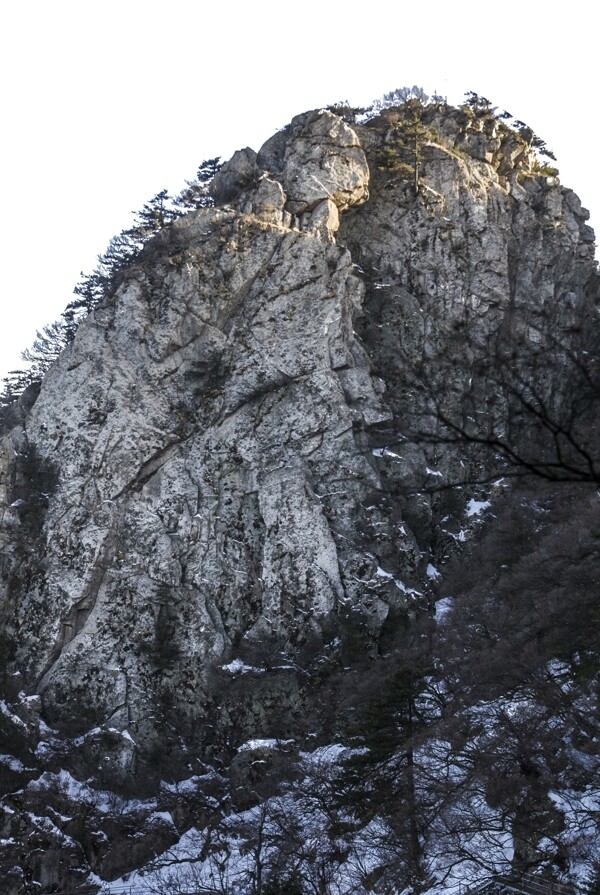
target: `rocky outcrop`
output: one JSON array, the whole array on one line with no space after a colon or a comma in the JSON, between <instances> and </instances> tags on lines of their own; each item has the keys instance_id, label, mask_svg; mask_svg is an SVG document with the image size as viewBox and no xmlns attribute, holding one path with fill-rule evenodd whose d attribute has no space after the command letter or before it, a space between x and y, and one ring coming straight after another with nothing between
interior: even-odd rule
<instances>
[{"instance_id":1,"label":"rocky outcrop","mask_svg":"<svg viewBox=\"0 0 600 895\"><path fill-rule=\"evenodd\" d=\"M492 116L434 105L424 108L417 127L410 103L399 109L390 109L355 130L367 153L372 174L370 202L348 211L342 220L339 236L360 268L366 292L356 328L367 351L373 372L385 381L390 421L371 430L385 491L408 492L407 500L400 498L403 515L425 549L441 561L464 532L465 497L458 491L444 492L443 485L487 479L490 473L490 453L471 452L461 434L508 443L524 455L543 456L546 449L556 459L551 425L572 416L574 391L586 383L573 384L577 364L567 361L593 345L597 326L595 304L600 294L594 256L594 233L586 222L589 216L574 193L560 184L556 170L540 164L524 138ZM536 435L533 419L520 400L530 382L546 418ZM458 427L458 446L450 444L457 432L439 425L442 418ZM415 157L419 159L419 184L415 193L414 173Z\"/></svg>"},{"instance_id":2,"label":"rocky outcrop","mask_svg":"<svg viewBox=\"0 0 600 895\"><path fill-rule=\"evenodd\" d=\"M195 726L202 716L208 669L267 639L294 656L318 654L352 611L375 643L391 612L402 611L423 591L424 553L431 543L432 501L422 494L409 502L394 491L421 491L428 476L447 476L456 457L439 451L435 470L418 444L404 444L401 456L388 446L420 411L407 382L424 362L434 388L451 400L465 400L466 376L501 329L513 326L517 310L536 338L566 330L587 308L585 290L591 274L593 237L577 199L553 177L538 176L515 162L514 136L477 132L476 118L432 108L425 119L418 195L402 161L402 116L392 111L354 130L332 112L302 114L256 153L244 149L221 169L212 187L219 207L195 212L176 222L149 245L111 302L89 317L46 380L24 423L12 429L3 444L5 591L4 610L16 650L14 659L32 690L40 691L50 720L128 725L148 737L157 700L176 698L179 713ZM31 538L37 544L35 562L25 566ZM335 242L340 212L345 212L340 243ZM455 364L456 334L464 363Z\"/></svg>"},{"instance_id":3,"label":"rocky outcrop","mask_svg":"<svg viewBox=\"0 0 600 895\"><path fill-rule=\"evenodd\" d=\"M376 654L396 628L431 601L435 564L463 534L468 494L441 496L427 486L452 481L465 465L460 449L422 443L414 437L415 420L431 419L433 397L457 414L465 402L495 427L507 424L507 395L487 390L497 346L517 337L524 348L574 339L590 313L594 288L593 236L577 198L537 166L523 138L470 112L432 105L415 131L410 109L388 111L366 124L351 126L329 111L301 114L256 152L245 148L224 165L211 186L217 206L190 213L159 234L127 270L115 295L81 324L73 342L46 375L38 398L22 417L16 415L0 446L3 653L24 692L41 695L44 720L74 738L97 726L114 732L97 747L108 752L118 786L135 777L141 762L168 761L174 777L189 761L189 747L206 758L254 736L285 736L303 723L312 674L348 661L352 650ZM559 378L547 380L560 405Z\"/></svg>"},{"instance_id":4,"label":"rocky outcrop","mask_svg":"<svg viewBox=\"0 0 600 895\"><path fill-rule=\"evenodd\" d=\"M19 459L32 450L40 464L58 470L58 481L49 485L37 545L39 567L35 579L17 579L16 559L7 571L15 659L32 688L41 692L49 721L116 724L146 738L156 729L156 701L176 702L179 716L195 726L201 723L209 669L232 658L243 646L273 640L291 655L318 653L331 633L329 618L356 608L375 638L392 607L405 607L407 591L378 576L374 550L413 577L421 563L413 536L399 524L388 526L385 512L373 502L381 484L364 442L364 428L388 418L380 383L371 377L368 358L352 327L364 293L348 252L333 242L339 208L367 199L368 168L354 132L337 117L325 112L303 115L258 154L276 169L261 174L257 185L248 173L249 152L239 153L218 177L214 190L244 210L207 209L185 217L148 247L141 263L131 268L113 303L90 316L46 381L25 425L12 431L6 440L4 529L8 541L24 541L24 515L36 495L13 499Z\"/></svg>"}]
</instances>

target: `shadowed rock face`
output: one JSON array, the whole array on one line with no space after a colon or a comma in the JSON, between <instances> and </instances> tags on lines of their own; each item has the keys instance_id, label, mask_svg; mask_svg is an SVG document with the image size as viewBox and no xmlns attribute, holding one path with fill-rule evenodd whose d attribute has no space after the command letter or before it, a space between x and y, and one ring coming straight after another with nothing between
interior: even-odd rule
<instances>
[{"instance_id":1,"label":"shadowed rock face","mask_svg":"<svg viewBox=\"0 0 600 895\"><path fill-rule=\"evenodd\" d=\"M399 125L391 114L354 129L329 111L301 114L260 149L237 152L212 184L217 207L188 214L158 236L129 270L114 299L83 322L74 341L48 373L34 406L0 444L2 539L2 619L12 645L11 662L30 692L41 693L47 719L86 728L97 722L130 729L138 740L153 742L167 715L202 742L214 713L214 671L239 656L274 653L305 664L342 642L350 620L368 649L377 649L389 623L428 601L427 567L440 540L438 518L449 508L421 493L431 475L451 476L461 460L456 449L425 450L403 437L403 450L384 451L419 410L409 377L425 360L431 381L452 405L465 392L471 366L485 357L492 337L528 319L541 340L586 318L594 241L577 198L554 179L533 174L521 146L500 133L479 133L474 119L434 106L421 164L421 188L415 197L412 178L382 162ZM273 704L300 712L299 684L280 664L271 685L262 685L243 710L221 709L220 725L266 731ZM464 332L464 365L447 364L461 327ZM492 410L500 423L505 407L500 398Z\"/></svg>"}]
</instances>

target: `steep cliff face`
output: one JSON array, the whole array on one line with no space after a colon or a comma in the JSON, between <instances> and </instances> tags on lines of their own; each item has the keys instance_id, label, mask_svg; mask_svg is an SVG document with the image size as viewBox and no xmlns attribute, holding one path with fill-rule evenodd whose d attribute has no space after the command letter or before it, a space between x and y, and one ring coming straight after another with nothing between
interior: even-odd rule
<instances>
[{"instance_id":1,"label":"steep cliff face","mask_svg":"<svg viewBox=\"0 0 600 895\"><path fill-rule=\"evenodd\" d=\"M270 641L290 656L317 656L352 612L375 644L391 612L403 611L423 593L433 521L430 497L401 493L423 491L433 475L447 479L460 455L439 447L434 470L419 445L405 442L402 451L385 449L420 414L411 379L425 363L435 392L451 404L486 388L485 377L466 383L502 328L529 325L532 342L566 332L590 312L585 290L593 274L593 237L577 199L553 177L534 175L527 147L501 125L484 134L474 115L433 107L424 121L418 195L399 148L403 116L393 110L355 131L331 112L306 113L268 141L258 154L245 149L224 166L213 185L218 207L187 215L151 243L111 302L84 321L74 342L48 374L33 409L3 441L4 618L26 688L41 693L50 720L113 723L149 736L159 695L195 724L202 716L208 671L260 642ZM498 395L493 410L501 420L504 396ZM456 364L457 331L463 363ZM340 211L346 214L337 244Z\"/></svg>"},{"instance_id":2,"label":"steep cliff face","mask_svg":"<svg viewBox=\"0 0 600 895\"><path fill-rule=\"evenodd\" d=\"M417 124L410 103L356 128L371 169L370 201L349 211L342 219L339 238L361 267L366 293L356 326L375 373L384 379L389 421L370 430L374 445L380 448L377 465L387 490L399 491L402 512L424 548L440 561L461 529L459 501L467 501L461 490L435 494L435 486L485 480L495 466L492 455L469 454L466 436L510 445L522 458L556 457L549 429L571 417L575 367L566 358L578 356L593 340L598 283L594 258L594 235L578 197L559 183L556 170L540 163L524 138L492 116L479 116L467 108L426 107ZM536 433L532 414L521 399L525 393L539 397L543 419ZM418 165L418 190L414 183L415 159ZM449 513L449 526L438 522ZM446 419L456 430L440 424Z\"/></svg>"},{"instance_id":3,"label":"steep cliff face","mask_svg":"<svg viewBox=\"0 0 600 895\"><path fill-rule=\"evenodd\" d=\"M40 689L49 718L128 724L147 736L158 698L157 687L192 722L202 713L202 694L211 664L231 660L242 641L279 637L293 656L301 647L317 653L323 646L323 623L349 602L360 605L376 634L387 613L384 602L354 574L357 564L367 584L375 561L362 555L369 542L358 530L386 525L371 498L380 481L360 440L360 429L389 415L371 378L367 356L354 334L352 321L363 295L348 252L333 243L339 208L367 198L368 168L354 132L328 112L298 118L282 164L281 182L265 176L242 200L246 211L218 208L186 217L148 249L146 261L131 270L114 303L93 315L49 377L26 422L6 439L6 532L27 551L30 494L20 503L8 485L24 461L59 471L39 514L36 575L23 578L20 555L10 568L8 604L18 651L15 658L31 688ZM387 534L417 567L419 559L410 532ZM237 157L219 176L218 190L231 194L230 180L240 180ZM262 153L277 156L277 140ZM363 550L347 539L354 531Z\"/></svg>"},{"instance_id":4,"label":"steep cliff face","mask_svg":"<svg viewBox=\"0 0 600 895\"><path fill-rule=\"evenodd\" d=\"M592 312L595 278L593 236L577 198L554 177L539 172L524 139L469 112L431 106L413 135L408 111L389 110L367 124L351 126L329 111L301 114L256 153L243 149L222 168L212 185L217 206L185 215L148 244L114 296L82 323L73 342L47 374L36 402L0 442L3 648L14 689L40 695L45 722L79 735L97 724L129 733L142 753L180 736L205 756L252 736L287 735L307 708L307 671L347 661L358 641L362 653L381 651L396 627L432 602L433 566L463 534L468 493L440 497L427 486L455 481L465 466L460 448L439 444L425 448L411 433L434 397L451 413L487 407L486 425L508 426L508 398L487 389L499 340L518 339L523 347L571 345ZM120 756L125 777L136 769L130 740L122 740ZM557 375L546 383L558 407L568 394ZM242 668L254 669L253 686L244 690Z\"/></svg>"}]
</instances>

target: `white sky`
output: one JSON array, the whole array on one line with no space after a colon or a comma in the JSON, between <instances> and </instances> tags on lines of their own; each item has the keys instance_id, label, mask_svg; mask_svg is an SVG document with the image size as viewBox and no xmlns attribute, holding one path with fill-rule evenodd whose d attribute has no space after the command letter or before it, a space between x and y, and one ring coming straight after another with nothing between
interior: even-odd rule
<instances>
[{"instance_id":1,"label":"white sky","mask_svg":"<svg viewBox=\"0 0 600 895\"><path fill-rule=\"evenodd\" d=\"M30 344L37 329L59 317L82 271L89 273L112 235L131 224L131 213L164 187L177 193L203 160L249 145L255 149L296 114L343 99L363 105L397 87L415 84L457 102L471 89L528 123L556 154L563 184L574 188L600 228L600 179L598 175L598 41L590 4L573 0L558 15L548 3L508 0L495 4L465 0L427 0L421 3L318 0L289 3L260 0L215 4L201 0L85 0L25 0L5 5L0 18L0 68L2 132L0 166L2 203L0 271L1 280L0 375L20 364L19 352Z\"/></svg>"}]
</instances>

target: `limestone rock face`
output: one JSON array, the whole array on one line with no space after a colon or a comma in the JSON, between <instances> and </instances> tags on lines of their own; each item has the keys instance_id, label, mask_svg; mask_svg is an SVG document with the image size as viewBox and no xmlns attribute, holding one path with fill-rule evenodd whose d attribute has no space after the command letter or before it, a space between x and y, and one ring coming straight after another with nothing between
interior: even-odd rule
<instances>
[{"instance_id":1,"label":"limestone rock face","mask_svg":"<svg viewBox=\"0 0 600 895\"><path fill-rule=\"evenodd\" d=\"M218 739L271 734L275 715L284 726L302 712L302 668L343 650L358 637L364 649L379 650L392 626L431 599L427 570L441 539L441 504L426 493L433 476L450 477L461 455L445 447L427 450L401 432L421 409L414 387L415 370L426 363L432 384L450 404L474 388L467 372L487 357L491 337L528 324L532 341L574 328L589 314L594 241L577 198L555 180L527 169L526 149L504 133L479 132L477 120L461 112L431 107L417 194L398 147L399 119L390 113L354 128L329 111L300 114L257 153L243 149L222 168L212 186L217 205L182 217L148 244L114 296L82 323L73 342L47 374L38 398L21 420L16 414L0 445L2 621L11 668L28 692L41 694L45 719L84 730L97 723L130 733L136 742L159 743L168 724L207 747ZM446 362L456 349L456 333L462 333L463 365ZM500 396L489 413L499 422L507 409ZM242 667L255 674L255 687L244 691Z\"/></svg>"},{"instance_id":2,"label":"limestone rock face","mask_svg":"<svg viewBox=\"0 0 600 895\"><path fill-rule=\"evenodd\" d=\"M313 113L296 120L282 165L247 190L250 152L238 153L220 177L217 193L231 198L237 188L245 213L226 208L204 209L181 220L147 249L110 305L90 316L45 382L25 425L13 429L4 442L4 545L19 541L20 549L6 569L5 607L17 646L16 660L30 687L41 693L49 720L107 722L149 737L156 726L156 700L165 699L191 727L202 714L210 668L228 661L244 643L276 638L292 654L323 649L325 622L348 606L357 606L375 635L387 615L387 601L402 606L404 594L374 576L373 531L385 532L382 549L407 557L415 570L420 560L411 533L389 527L370 496L380 490L379 477L361 440L364 427L388 417L352 321L361 304L364 286L354 273L349 252L333 243L338 208L366 198L369 169L351 128L329 113ZM19 504L11 483L28 475L18 464L25 455L54 478L35 532L28 531L25 517L32 495ZM36 575L22 573L22 557L35 535ZM284 203L304 212L301 229L286 225ZM355 530L360 548L347 538ZM314 171L328 186L316 185Z\"/></svg>"},{"instance_id":3,"label":"limestone rock face","mask_svg":"<svg viewBox=\"0 0 600 895\"><path fill-rule=\"evenodd\" d=\"M371 429L385 490L400 488L410 495L400 501L403 514L424 549L441 558L462 530L455 512L458 492L430 494L435 485L487 477L487 467L469 468L464 446L430 445L425 452L422 441L413 442L411 432L433 433L438 415L473 426L472 434L508 437L518 444L517 422L523 407L510 405L510 386L531 382L557 420L573 400L563 362L567 352L577 353L596 322L594 304L599 289L594 259L594 235L579 199L552 174L538 173L540 168L522 139L496 121L483 122L467 109L454 110L434 105L425 109L418 134L420 162L418 190L415 194L412 112L391 109L356 130L372 171L369 203L350 209L342 219L338 238L350 251L366 287L361 316L356 327L370 357L372 373L384 379L391 423ZM454 515L457 524L443 525L437 520ZM523 438L534 438L529 427Z\"/></svg>"},{"instance_id":4,"label":"limestone rock face","mask_svg":"<svg viewBox=\"0 0 600 895\"><path fill-rule=\"evenodd\" d=\"M257 157L258 166L274 172L280 180L287 195L287 209L295 215L311 209L320 202L330 199L341 211L366 199L369 173L364 153L354 131L339 118L330 112L321 110L296 116L289 126L269 140L262 148Z\"/></svg>"}]
</instances>

